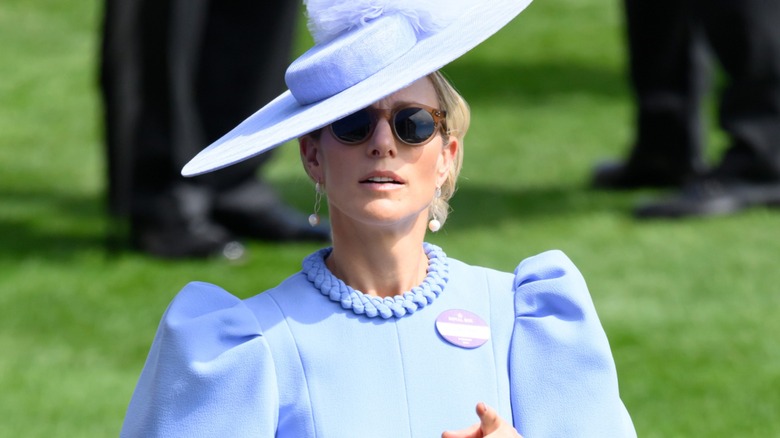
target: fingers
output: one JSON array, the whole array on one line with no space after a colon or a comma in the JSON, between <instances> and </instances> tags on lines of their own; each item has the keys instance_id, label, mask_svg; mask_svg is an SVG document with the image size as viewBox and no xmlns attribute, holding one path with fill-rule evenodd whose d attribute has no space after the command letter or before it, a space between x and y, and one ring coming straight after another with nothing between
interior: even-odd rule
<instances>
[{"instance_id":1,"label":"fingers","mask_svg":"<svg viewBox=\"0 0 780 438\"><path fill-rule=\"evenodd\" d=\"M446 431L442 434L442 438L482 438L483 436L479 422L467 428L456 431Z\"/></svg>"},{"instance_id":2,"label":"fingers","mask_svg":"<svg viewBox=\"0 0 780 438\"><path fill-rule=\"evenodd\" d=\"M523 437L512 427L511 423L507 423L504 419L499 416L496 410L482 402L477 404L476 410L480 420L480 425L481 435L477 435L480 437L498 437L521 438Z\"/></svg>"},{"instance_id":3,"label":"fingers","mask_svg":"<svg viewBox=\"0 0 780 438\"><path fill-rule=\"evenodd\" d=\"M468 428L456 431L447 431L442 434L442 438L470 438L497 437L522 438L512 425L503 420L498 414L496 410L480 401L476 406L476 412L480 420L480 422Z\"/></svg>"},{"instance_id":4,"label":"fingers","mask_svg":"<svg viewBox=\"0 0 780 438\"><path fill-rule=\"evenodd\" d=\"M481 429L484 434L494 433L501 425L502 421L495 410L482 402L479 402L476 407L477 415L479 416Z\"/></svg>"}]
</instances>

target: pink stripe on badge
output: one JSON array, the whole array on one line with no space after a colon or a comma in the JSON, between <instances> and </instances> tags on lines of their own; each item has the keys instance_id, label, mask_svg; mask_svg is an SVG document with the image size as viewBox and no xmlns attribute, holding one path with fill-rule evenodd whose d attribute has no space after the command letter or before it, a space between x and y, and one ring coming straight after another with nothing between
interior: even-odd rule
<instances>
[{"instance_id":1,"label":"pink stripe on badge","mask_svg":"<svg viewBox=\"0 0 780 438\"><path fill-rule=\"evenodd\" d=\"M452 309L443 312L437 317L435 325L438 332L442 337L450 343L457 346L470 349L479 347L488 341L490 337L490 329L486 322L474 313L460 309Z\"/></svg>"}]
</instances>

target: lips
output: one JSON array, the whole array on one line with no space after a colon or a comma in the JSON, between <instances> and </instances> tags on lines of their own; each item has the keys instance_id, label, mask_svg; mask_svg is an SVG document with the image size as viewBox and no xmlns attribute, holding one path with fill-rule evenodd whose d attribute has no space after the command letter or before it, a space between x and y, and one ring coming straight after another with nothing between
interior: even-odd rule
<instances>
[{"instance_id":1,"label":"lips","mask_svg":"<svg viewBox=\"0 0 780 438\"><path fill-rule=\"evenodd\" d=\"M380 173L373 173L364 178L360 180L360 183L377 184L395 184L400 185L404 184L403 179L399 177L399 176L389 172L382 172Z\"/></svg>"},{"instance_id":2,"label":"lips","mask_svg":"<svg viewBox=\"0 0 780 438\"><path fill-rule=\"evenodd\" d=\"M372 177L360 182L371 183L386 183L399 184L401 183L391 178L383 177Z\"/></svg>"}]
</instances>

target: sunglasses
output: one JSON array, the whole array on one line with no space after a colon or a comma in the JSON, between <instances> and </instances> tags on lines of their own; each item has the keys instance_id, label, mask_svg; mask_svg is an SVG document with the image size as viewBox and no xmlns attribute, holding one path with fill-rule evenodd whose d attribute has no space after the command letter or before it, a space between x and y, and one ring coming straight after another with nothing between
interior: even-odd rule
<instances>
[{"instance_id":1,"label":"sunglasses","mask_svg":"<svg viewBox=\"0 0 780 438\"><path fill-rule=\"evenodd\" d=\"M379 109L371 107L365 108L332 123L329 128L334 137L342 143L349 145L356 145L364 142L370 138L377 124L380 119L388 120L395 138L402 143L413 146L421 146L429 142L441 127L446 133L445 123L446 111L437 109L420 104L409 104L390 109Z\"/></svg>"}]
</instances>

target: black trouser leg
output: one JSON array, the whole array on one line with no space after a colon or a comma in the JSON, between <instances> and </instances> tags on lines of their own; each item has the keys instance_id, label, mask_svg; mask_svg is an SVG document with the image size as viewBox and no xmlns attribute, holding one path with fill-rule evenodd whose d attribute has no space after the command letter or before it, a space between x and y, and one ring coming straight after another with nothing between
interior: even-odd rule
<instances>
[{"instance_id":1,"label":"black trouser leg","mask_svg":"<svg viewBox=\"0 0 780 438\"><path fill-rule=\"evenodd\" d=\"M731 138L731 143L717 171L726 176L748 179L780 181L780 2L772 0L700 0L700 11L707 37L725 73L726 82L720 102L720 124Z\"/></svg>"},{"instance_id":2,"label":"black trouser leg","mask_svg":"<svg viewBox=\"0 0 780 438\"><path fill-rule=\"evenodd\" d=\"M701 124L699 114L699 104L706 77L700 42L687 0L625 0L628 38L630 77L637 104L636 127L636 138L630 159L631 164L650 170L656 170L684 175L700 171L702 167L701 146Z\"/></svg>"},{"instance_id":3,"label":"black trouser leg","mask_svg":"<svg viewBox=\"0 0 780 438\"><path fill-rule=\"evenodd\" d=\"M105 102L107 151L109 166L109 195L112 211L118 214L148 217L174 214L177 207L169 209L160 208L155 200L183 185L189 187L189 200L199 191L205 199L217 192L254 179L258 167L268 155L196 179L186 179L180 176L181 167L198 152L282 91L284 70L288 64L298 4L292 1L264 2L245 0L107 0L106 4L101 74L101 83Z\"/></svg>"},{"instance_id":4,"label":"black trouser leg","mask_svg":"<svg viewBox=\"0 0 780 438\"><path fill-rule=\"evenodd\" d=\"M291 0L263 1L251 0L209 0L208 17L197 67L198 75L194 84L198 115L203 131L203 145L190 148L187 155L192 156L202 147L218 139L243 120L284 91L284 73L291 60L291 52L296 20L299 10L299 3ZM219 191L227 190L255 179L257 168L270 157L270 152L215 172L198 177L197 180ZM179 0L186 4L190 0Z\"/></svg>"},{"instance_id":5,"label":"black trouser leg","mask_svg":"<svg viewBox=\"0 0 780 438\"><path fill-rule=\"evenodd\" d=\"M104 18L102 30L102 42L100 58L100 85L104 109L104 141L106 148L109 209L114 216L126 216L130 211L130 195L132 191L132 164L135 160L134 147L134 138L139 128L139 119L141 111L141 86L140 45L136 26L141 12L142 3L138 1L107 0L104 5ZM153 23L150 27L150 32L155 32L157 28Z\"/></svg>"}]
</instances>

